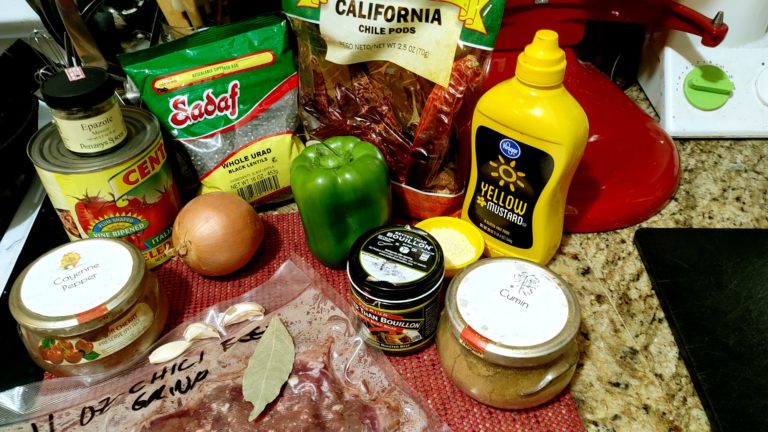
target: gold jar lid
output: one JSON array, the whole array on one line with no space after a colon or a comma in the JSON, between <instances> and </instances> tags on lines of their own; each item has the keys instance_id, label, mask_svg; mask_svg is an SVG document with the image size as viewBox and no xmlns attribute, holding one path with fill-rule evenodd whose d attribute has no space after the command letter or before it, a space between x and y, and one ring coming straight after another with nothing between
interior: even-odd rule
<instances>
[{"instance_id":1,"label":"gold jar lid","mask_svg":"<svg viewBox=\"0 0 768 432\"><path fill-rule=\"evenodd\" d=\"M10 311L19 325L38 332L67 336L80 334L96 329L135 304L143 293L143 282L147 272L144 260L139 250L124 241L102 238L92 238L64 244L44 254L24 269L13 284L9 299Z\"/></svg>"},{"instance_id":2,"label":"gold jar lid","mask_svg":"<svg viewBox=\"0 0 768 432\"><path fill-rule=\"evenodd\" d=\"M568 286L563 280L549 270L530 261L506 257L483 259L467 267L452 280L447 291L445 310L453 336L464 346L487 361L503 366L524 367L539 365L550 361L562 354L575 337L580 325L580 308Z\"/></svg>"}]
</instances>

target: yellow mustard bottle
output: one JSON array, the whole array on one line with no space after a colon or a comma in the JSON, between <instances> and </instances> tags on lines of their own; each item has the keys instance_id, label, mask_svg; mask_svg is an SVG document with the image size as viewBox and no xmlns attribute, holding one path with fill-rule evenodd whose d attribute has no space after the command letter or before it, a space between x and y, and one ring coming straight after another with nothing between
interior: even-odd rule
<instances>
[{"instance_id":1,"label":"yellow mustard bottle","mask_svg":"<svg viewBox=\"0 0 768 432\"><path fill-rule=\"evenodd\" d=\"M588 120L583 109L562 84L566 65L565 52L558 46L558 34L550 30L539 30L532 41L519 56L514 77L498 84L486 92L477 103L472 120L472 163L468 188L460 216L480 229L485 239L486 255L518 257L542 264L547 263L556 252L561 242L566 198L570 183L585 148L588 134Z\"/></svg>"}]
</instances>

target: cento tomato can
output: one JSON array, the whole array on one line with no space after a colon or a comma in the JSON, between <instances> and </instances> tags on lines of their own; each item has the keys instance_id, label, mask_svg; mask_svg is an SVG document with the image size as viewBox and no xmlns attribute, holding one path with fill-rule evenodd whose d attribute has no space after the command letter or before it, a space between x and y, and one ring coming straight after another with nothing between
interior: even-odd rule
<instances>
[{"instance_id":1,"label":"cento tomato can","mask_svg":"<svg viewBox=\"0 0 768 432\"><path fill-rule=\"evenodd\" d=\"M131 243L141 251L149 269L168 260L165 251L171 247L171 228L181 205L157 119L150 112L125 106L123 112L127 133L124 144L109 153L85 156L71 152L66 148L53 124L46 125L30 140L27 152L55 209L59 216L71 241L87 238L117 238Z\"/></svg>"}]
</instances>

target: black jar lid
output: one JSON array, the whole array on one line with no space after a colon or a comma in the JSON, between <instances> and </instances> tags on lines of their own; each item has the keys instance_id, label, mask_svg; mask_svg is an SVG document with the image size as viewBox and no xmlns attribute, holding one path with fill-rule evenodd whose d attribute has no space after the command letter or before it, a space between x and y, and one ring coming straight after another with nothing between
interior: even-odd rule
<instances>
[{"instance_id":1,"label":"black jar lid","mask_svg":"<svg viewBox=\"0 0 768 432\"><path fill-rule=\"evenodd\" d=\"M371 301L379 301L385 303L407 303L427 296L438 290L444 277L444 259L443 252L437 240L426 231L406 225L390 225L370 230L358 238L351 248L347 271L354 289L363 294Z\"/></svg>"},{"instance_id":2,"label":"black jar lid","mask_svg":"<svg viewBox=\"0 0 768 432\"><path fill-rule=\"evenodd\" d=\"M57 109L68 109L87 108L100 104L112 96L115 91L115 83L104 69L93 67L75 67L60 71L56 73L44 81L41 87L41 92L43 99L50 108Z\"/></svg>"}]
</instances>

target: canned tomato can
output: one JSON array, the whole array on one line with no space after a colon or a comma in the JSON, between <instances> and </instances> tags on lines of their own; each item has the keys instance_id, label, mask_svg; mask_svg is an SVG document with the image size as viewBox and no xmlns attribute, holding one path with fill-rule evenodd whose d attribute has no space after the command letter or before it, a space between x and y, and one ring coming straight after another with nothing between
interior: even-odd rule
<instances>
[{"instance_id":1,"label":"canned tomato can","mask_svg":"<svg viewBox=\"0 0 768 432\"><path fill-rule=\"evenodd\" d=\"M108 153L84 156L72 152L65 147L54 125L50 124L41 129L29 142L27 152L55 209L59 216L71 241L87 238L117 238L131 243L141 251L150 269L170 258L164 252L171 247L171 228L181 205L157 119L152 114L140 109L124 107L123 114L128 134L123 145Z\"/></svg>"},{"instance_id":2,"label":"canned tomato can","mask_svg":"<svg viewBox=\"0 0 768 432\"><path fill-rule=\"evenodd\" d=\"M425 231L405 225L389 225L371 230L362 235L352 246L347 267L348 276L350 280L353 309L357 317L359 330L368 344L390 353L403 353L419 349L433 339L437 328L441 306L441 289L445 271L443 253L436 239Z\"/></svg>"}]
</instances>

